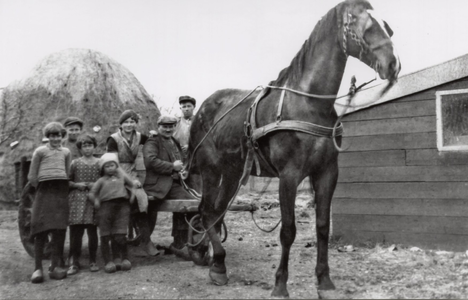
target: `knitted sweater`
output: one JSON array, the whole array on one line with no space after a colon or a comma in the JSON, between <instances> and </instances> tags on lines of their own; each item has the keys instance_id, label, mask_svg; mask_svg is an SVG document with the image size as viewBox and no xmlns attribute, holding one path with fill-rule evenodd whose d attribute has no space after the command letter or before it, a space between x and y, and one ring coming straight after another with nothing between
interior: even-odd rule
<instances>
[{"instance_id":1,"label":"knitted sweater","mask_svg":"<svg viewBox=\"0 0 468 300\"><path fill-rule=\"evenodd\" d=\"M133 188L134 186L133 182L123 171L119 171L117 176L108 176L106 175L100 178L93 186L90 192L91 199L98 198L100 202L121 198L129 198L128 192L126 187Z\"/></svg>"},{"instance_id":2,"label":"knitted sweater","mask_svg":"<svg viewBox=\"0 0 468 300\"><path fill-rule=\"evenodd\" d=\"M32 183L33 186L37 186L38 182L53 180L68 180L68 176L71 159L71 155L69 149L63 147L53 148L48 144L38 147L34 152L32 157L31 164L28 176L28 180Z\"/></svg>"}]
</instances>

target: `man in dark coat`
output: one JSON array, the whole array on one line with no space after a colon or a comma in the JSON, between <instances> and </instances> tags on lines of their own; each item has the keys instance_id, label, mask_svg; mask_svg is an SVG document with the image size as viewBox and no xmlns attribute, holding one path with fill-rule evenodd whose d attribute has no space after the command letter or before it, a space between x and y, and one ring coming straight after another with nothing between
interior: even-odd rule
<instances>
[{"instance_id":1,"label":"man in dark coat","mask_svg":"<svg viewBox=\"0 0 468 300\"><path fill-rule=\"evenodd\" d=\"M148 196L152 196L156 199L149 201L148 210L148 227L144 229L142 235L143 239L148 239L151 235L155 227L157 216L157 207L161 200L180 199L194 199L183 187L180 182L179 173L183 168L183 159L182 150L179 144L173 137L173 135L177 121L175 117L162 115L158 120L158 135L150 137L145 144L143 148L143 153L146 170L146 179L143 187ZM171 251L186 258L187 253L186 249L179 251L184 247L188 237L188 226L183 213L173 213L173 224L172 235L175 239L170 247ZM188 220L195 214L187 214Z\"/></svg>"}]
</instances>

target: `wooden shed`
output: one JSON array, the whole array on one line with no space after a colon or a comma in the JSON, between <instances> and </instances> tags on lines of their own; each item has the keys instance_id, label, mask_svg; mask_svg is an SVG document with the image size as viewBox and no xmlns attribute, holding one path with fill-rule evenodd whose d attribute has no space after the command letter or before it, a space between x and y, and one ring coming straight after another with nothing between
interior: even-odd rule
<instances>
[{"instance_id":1,"label":"wooden shed","mask_svg":"<svg viewBox=\"0 0 468 300\"><path fill-rule=\"evenodd\" d=\"M342 237L347 242L363 242L369 240L435 249L462 251L468 250L468 54L452 60L402 77L389 93L368 107L356 109L344 117L344 132L343 147L347 150L339 155L340 176L333 200L333 235ZM356 98L356 103L370 103L383 86L377 86L360 93Z\"/></svg>"}]
</instances>

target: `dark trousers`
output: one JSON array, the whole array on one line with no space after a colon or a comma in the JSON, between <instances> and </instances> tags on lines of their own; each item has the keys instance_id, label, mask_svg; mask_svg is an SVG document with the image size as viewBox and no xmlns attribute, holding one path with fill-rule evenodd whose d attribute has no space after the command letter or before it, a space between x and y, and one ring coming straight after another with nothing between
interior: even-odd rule
<instances>
[{"instance_id":1,"label":"dark trousers","mask_svg":"<svg viewBox=\"0 0 468 300\"><path fill-rule=\"evenodd\" d=\"M101 251L105 264L109 263L113 259L119 258L123 260L128 259L127 239L125 234L114 234L116 235L101 236ZM112 256L111 253L111 248L112 250Z\"/></svg>"},{"instance_id":2,"label":"dark trousers","mask_svg":"<svg viewBox=\"0 0 468 300\"><path fill-rule=\"evenodd\" d=\"M188 199L195 199L192 195L187 192L179 182L174 181L171 188L165 198L160 200L153 200L149 201L148 209L148 213L139 213L138 218L137 218L139 227L141 231L142 239L142 243L148 243L156 225L157 216L159 205L161 200ZM174 246L179 249L184 247L188 237L188 224L186 224L184 213L173 213L173 218L172 235L174 238ZM188 221L197 213L188 213L186 214Z\"/></svg>"},{"instance_id":3,"label":"dark trousers","mask_svg":"<svg viewBox=\"0 0 468 300\"><path fill-rule=\"evenodd\" d=\"M55 267L61 266L61 259L62 259L65 240L66 234L66 230L61 230L55 229L53 230L49 230L42 232L36 234L34 242L35 260L35 270L42 269L42 262L44 254L44 247L48 239L49 232L52 236L50 244L52 250L51 261L51 271L53 271Z\"/></svg>"},{"instance_id":4,"label":"dark trousers","mask_svg":"<svg viewBox=\"0 0 468 300\"><path fill-rule=\"evenodd\" d=\"M79 266L79 259L81 255L82 243L84 232L86 230L88 237L88 246L90 258L90 263L95 263L98 244L97 226L90 224L80 224L78 225L70 225L70 257L72 257L73 265Z\"/></svg>"}]
</instances>

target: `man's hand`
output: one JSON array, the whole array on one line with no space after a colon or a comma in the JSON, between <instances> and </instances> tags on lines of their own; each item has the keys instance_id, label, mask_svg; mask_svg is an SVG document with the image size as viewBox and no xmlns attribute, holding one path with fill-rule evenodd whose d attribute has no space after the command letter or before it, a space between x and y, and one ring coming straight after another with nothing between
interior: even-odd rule
<instances>
[{"instance_id":1,"label":"man's hand","mask_svg":"<svg viewBox=\"0 0 468 300\"><path fill-rule=\"evenodd\" d=\"M180 160L176 160L175 162L174 160L173 167L176 172L177 172L181 171L183 168L183 162Z\"/></svg>"},{"instance_id":2,"label":"man's hand","mask_svg":"<svg viewBox=\"0 0 468 300\"><path fill-rule=\"evenodd\" d=\"M97 210L99 210L100 206L100 202L99 199L96 198L94 201L94 208Z\"/></svg>"}]
</instances>

